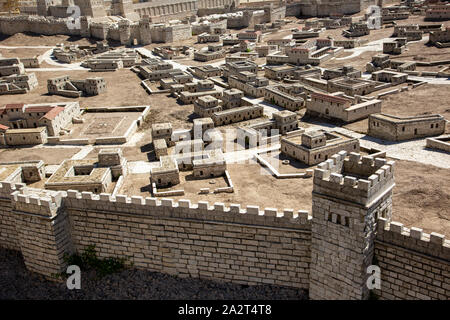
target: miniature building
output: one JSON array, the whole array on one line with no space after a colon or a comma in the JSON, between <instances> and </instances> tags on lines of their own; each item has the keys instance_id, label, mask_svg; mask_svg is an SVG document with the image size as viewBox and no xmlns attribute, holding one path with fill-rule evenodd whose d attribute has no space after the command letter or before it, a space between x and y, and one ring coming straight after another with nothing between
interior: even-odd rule
<instances>
[{"instance_id":1,"label":"miniature building","mask_svg":"<svg viewBox=\"0 0 450 320\"><path fill-rule=\"evenodd\" d=\"M194 103L194 113L198 114L201 117L210 117L214 112L223 110L222 109L222 108L219 104L219 100L211 96L207 95L208 96L203 96L198 98Z\"/></svg>"},{"instance_id":2,"label":"miniature building","mask_svg":"<svg viewBox=\"0 0 450 320\"><path fill-rule=\"evenodd\" d=\"M371 73L385 69L389 68L396 70L400 72L408 71L412 71L416 70L417 63L413 61L405 61L391 60L388 54L380 54L372 57L372 61L366 64L366 71ZM385 70L388 71L390 70Z\"/></svg>"},{"instance_id":3,"label":"miniature building","mask_svg":"<svg viewBox=\"0 0 450 320\"><path fill-rule=\"evenodd\" d=\"M342 33L343 36L348 37L358 37L371 34L370 33L370 28L369 30L368 26L367 22L361 21L357 22L353 22L348 30L344 30Z\"/></svg>"},{"instance_id":4,"label":"miniature building","mask_svg":"<svg viewBox=\"0 0 450 320\"><path fill-rule=\"evenodd\" d=\"M213 120L209 117L195 119L193 119L192 135L193 139L203 139L203 136L206 131L214 128L214 124Z\"/></svg>"},{"instance_id":5,"label":"miniature building","mask_svg":"<svg viewBox=\"0 0 450 320\"><path fill-rule=\"evenodd\" d=\"M211 96L217 99L221 98L221 92L217 90L206 90L204 91L193 92L185 91L180 92L179 96L179 100L183 103L185 104L189 104L193 103L199 98L203 96Z\"/></svg>"},{"instance_id":6,"label":"miniature building","mask_svg":"<svg viewBox=\"0 0 450 320\"><path fill-rule=\"evenodd\" d=\"M191 140L184 140L178 141L175 143L175 147L173 153L174 156L179 155L183 155L195 152L199 152L204 150L204 142L200 134L199 134ZM181 170L186 168L187 167L183 166L179 169Z\"/></svg>"},{"instance_id":7,"label":"miniature building","mask_svg":"<svg viewBox=\"0 0 450 320\"><path fill-rule=\"evenodd\" d=\"M330 80L336 78L346 76L349 78L361 78L362 73L358 70L351 66L342 66L344 67L339 67L331 69L324 69L323 71L322 78L326 80Z\"/></svg>"},{"instance_id":8,"label":"miniature building","mask_svg":"<svg viewBox=\"0 0 450 320\"><path fill-rule=\"evenodd\" d=\"M298 124L297 117L296 113L286 110L275 112L271 115L273 115L273 119L275 122L275 128L279 130L280 134L285 134L288 132L299 129L298 128Z\"/></svg>"},{"instance_id":9,"label":"miniature building","mask_svg":"<svg viewBox=\"0 0 450 320\"><path fill-rule=\"evenodd\" d=\"M32 145L43 144L47 143L47 131L46 127L31 128L19 129L6 129L0 127L0 145L7 145L11 146L24 145Z\"/></svg>"},{"instance_id":10,"label":"miniature building","mask_svg":"<svg viewBox=\"0 0 450 320\"><path fill-rule=\"evenodd\" d=\"M126 174L126 159L122 158L122 153L120 149L108 149L99 151L98 160L65 160L51 176L45 184L45 188L51 190L73 190L86 191L96 193L102 193L110 191L113 181Z\"/></svg>"},{"instance_id":11,"label":"miniature building","mask_svg":"<svg viewBox=\"0 0 450 320\"><path fill-rule=\"evenodd\" d=\"M114 71L118 69L130 67L137 65L141 63L141 57L135 50L125 49L116 49L118 50L108 51L85 61L80 65L91 69L91 71Z\"/></svg>"},{"instance_id":12,"label":"miniature building","mask_svg":"<svg viewBox=\"0 0 450 320\"><path fill-rule=\"evenodd\" d=\"M38 86L38 82L35 73L31 73L27 74L13 74L8 76L0 77L0 95L7 94L21 94L29 92L34 89Z\"/></svg>"},{"instance_id":13,"label":"miniature building","mask_svg":"<svg viewBox=\"0 0 450 320\"><path fill-rule=\"evenodd\" d=\"M203 33L199 35L198 34L197 39L198 43L219 42L220 40L220 35L218 34L213 34Z\"/></svg>"},{"instance_id":14,"label":"miniature building","mask_svg":"<svg viewBox=\"0 0 450 320\"><path fill-rule=\"evenodd\" d=\"M230 76L235 76L242 72L247 71L256 74L258 70L258 65L253 62L245 60L246 61L227 62L224 68L224 77L228 78Z\"/></svg>"},{"instance_id":15,"label":"miniature building","mask_svg":"<svg viewBox=\"0 0 450 320\"><path fill-rule=\"evenodd\" d=\"M376 81L393 83L391 84L396 85L406 82L408 79L408 74L404 73L387 70L381 70L372 73L372 79Z\"/></svg>"},{"instance_id":16,"label":"miniature building","mask_svg":"<svg viewBox=\"0 0 450 320\"><path fill-rule=\"evenodd\" d=\"M256 53L257 51L258 57L265 57L271 53L276 51L277 49L277 47L275 46L263 45L265 46L256 46L255 49Z\"/></svg>"},{"instance_id":17,"label":"miniature building","mask_svg":"<svg viewBox=\"0 0 450 320\"><path fill-rule=\"evenodd\" d=\"M238 128L237 142L246 148L252 148L270 142L270 137L277 135L283 135L295 130L299 130L296 113L286 110L274 112L272 115L272 119L265 120L243 127Z\"/></svg>"},{"instance_id":18,"label":"miniature building","mask_svg":"<svg viewBox=\"0 0 450 320\"><path fill-rule=\"evenodd\" d=\"M378 138L391 141L397 141L441 135L445 132L446 121L444 117L438 114L432 115L427 115L411 117L398 117L386 114L374 114L369 116L368 135Z\"/></svg>"},{"instance_id":19,"label":"miniature building","mask_svg":"<svg viewBox=\"0 0 450 320\"><path fill-rule=\"evenodd\" d=\"M392 36L395 37L402 38L406 38L408 42L411 41L417 41L421 40L423 35L423 31L419 29L419 25L415 24L410 24L412 25L398 25L394 26L394 31Z\"/></svg>"},{"instance_id":20,"label":"miniature building","mask_svg":"<svg viewBox=\"0 0 450 320\"><path fill-rule=\"evenodd\" d=\"M401 54L406 48L407 38L398 38L396 39L391 41L383 42L383 53L386 54Z\"/></svg>"},{"instance_id":21,"label":"miniature building","mask_svg":"<svg viewBox=\"0 0 450 320\"><path fill-rule=\"evenodd\" d=\"M222 75L222 71L219 67L215 67L210 65L204 65L206 66L190 67L187 69L194 75L202 79L205 79L213 77L218 77Z\"/></svg>"},{"instance_id":22,"label":"miniature building","mask_svg":"<svg viewBox=\"0 0 450 320\"><path fill-rule=\"evenodd\" d=\"M277 52L267 55L267 64L278 65L276 64L313 65L320 65L321 63L330 59L343 50L343 47L335 47L331 39L319 39L315 40L311 40L300 46L286 47L284 49L284 53L280 52Z\"/></svg>"},{"instance_id":23,"label":"miniature building","mask_svg":"<svg viewBox=\"0 0 450 320\"><path fill-rule=\"evenodd\" d=\"M298 39L315 38L319 37L321 32L325 30L321 28L316 28L318 29L299 30L292 32L292 38L294 39Z\"/></svg>"},{"instance_id":24,"label":"miniature building","mask_svg":"<svg viewBox=\"0 0 450 320\"><path fill-rule=\"evenodd\" d=\"M78 102L63 102L59 103L33 104L8 104L1 108L0 109L0 123L12 129L25 129L42 127L46 127L48 136L55 136L59 135L61 131L68 131L67 126L72 123L73 119L79 117L80 113L80 107Z\"/></svg>"},{"instance_id":25,"label":"miniature building","mask_svg":"<svg viewBox=\"0 0 450 320\"><path fill-rule=\"evenodd\" d=\"M176 160L169 156L162 156L160 159L160 166L151 169L151 181L158 187L170 187L176 185L180 183L179 172L178 165Z\"/></svg>"},{"instance_id":26,"label":"miniature building","mask_svg":"<svg viewBox=\"0 0 450 320\"><path fill-rule=\"evenodd\" d=\"M425 20L449 20L450 18L450 6L447 2L446 4L442 3L441 4L431 5L429 5L426 11L425 18Z\"/></svg>"},{"instance_id":27,"label":"miniature building","mask_svg":"<svg viewBox=\"0 0 450 320\"><path fill-rule=\"evenodd\" d=\"M365 101L352 105L353 101L349 99L333 95L316 93L311 93L311 99L306 102L306 107L309 114L321 116L321 117L338 119L346 122L350 122L365 118L369 116L369 114L381 112L381 100L374 99Z\"/></svg>"},{"instance_id":28,"label":"miniature building","mask_svg":"<svg viewBox=\"0 0 450 320\"><path fill-rule=\"evenodd\" d=\"M1 58L0 61L0 77L8 76L13 75L18 75L23 74L25 73L25 69L23 63L22 64L18 58Z\"/></svg>"},{"instance_id":29,"label":"miniature building","mask_svg":"<svg viewBox=\"0 0 450 320\"><path fill-rule=\"evenodd\" d=\"M264 116L263 115L263 106L259 105L253 105L251 106L247 106L235 108L227 110L220 111L215 113L211 117L216 127L219 126L233 123L252 119Z\"/></svg>"},{"instance_id":30,"label":"miniature building","mask_svg":"<svg viewBox=\"0 0 450 320\"><path fill-rule=\"evenodd\" d=\"M106 83L104 79L100 77L90 78L85 79L87 80L71 80L69 76L59 76L61 77L51 78L47 80L47 86L49 94L53 94L58 95L69 97L79 97L83 94L87 96L97 95L101 93L106 91Z\"/></svg>"},{"instance_id":31,"label":"miniature building","mask_svg":"<svg viewBox=\"0 0 450 320\"><path fill-rule=\"evenodd\" d=\"M154 142L153 143L155 154L156 159L160 159L163 155L164 156L168 155L167 145L165 139L156 139L152 141Z\"/></svg>"},{"instance_id":32,"label":"miniature building","mask_svg":"<svg viewBox=\"0 0 450 320\"><path fill-rule=\"evenodd\" d=\"M194 60L205 62L208 61L224 58L225 54L225 52L222 45L208 45L208 47L206 51L198 51L194 52Z\"/></svg>"},{"instance_id":33,"label":"miniature building","mask_svg":"<svg viewBox=\"0 0 450 320\"><path fill-rule=\"evenodd\" d=\"M232 89L226 90L223 91L222 101L222 105L223 109L230 109L234 108L242 106L241 105L241 100L244 96L244 93L240 90L233 88Z\"/></svg>"},{"instance_id":34,"label":"miniature building","mask_svg":"<svg viewBox=\"0 0 450 320\"><path fill-rule=\"evenodd\" d=\"M258 31L250 30L246 30L246 31L238 33L237 36L239 40L243 40L258 41L258 39L261 33Z\"/></svg>"},{"instance_id":35,"label":"miniature building","mask_svg":"<svg viewBox=\"0 0 450 320\"><path fill-rule=\"evenodd\" d=\"M164 139L167 145L170 146L173 144L172 139L172 127L171 123L157 123L152 125L152 132L151 130L152 137L152 141L154 141L158 139Z\"/></svg>"},{"instance_id":36,"label":"miniature building","mask_svg":"<svg viewBox=\"0 0 450 320\"><path fill-rule=\"evenodd\" d=\"M441 150L450 153L450 135L445 135L445 136L434 138L427 138L426 141L426 147L428 148Z\"/></svg>"},{"instance_id":37,"label":"miniature building","mask_svg":"<svg viewBox=\"0 0 450 320\"><path fill-rule=\"evenodd\" d=\"M342 47L345 49L352 49L360 46L361 45L361 41L357 39L344 39L336 40L335 38L334 42L334 46L338 47Z\"/></svg>"},{"instance_id":38,"label":"miniature building","mask_svg":"<svg viewBox=\"0 0 450 320\"><path fill-rule=\"evenodd\" d=\"M287 137L281 139L281 153L296 159L308 165L312 166L327 160L329 158L336 153L343 150L350 152L359 152L359 140L343 134L334 131L330 132L320 131L315 131L304 133L300 136Z\"/></svg>"},{"instance_id":39,"label":"miniature building","mask_svg":"<svg viewBox=\"0 0 450 320\"><path fill-rule=\"evenodd\" d=\"M306 95L303 91L301 86L294 86L279 85L277 86L266 86L264 94L264 100L282 107L292 111L296 111L304 107Z\"/></svg>"},{"instance_id":40,"label":"miniature building","mask_svg":"<svg viewBox=\"0 0 450 320\"><path fill-rule=\"evenodd\" d=\"M224 175L227 168L226 162L223 155L222 151L219 149L215 149L208 152L208 157L201 159L197 159L192 161L193 165L193 173L194 177L205 178L216 177Z\"/></svg>"},{"instance_id":41,"label":"miniature building","mask_svg":"<svg viewBox=\"0 0 450 320\"><path fill-rule=\"evenodd\" d=\"M43 160L37 160L33 161L24 161L4 162L0 163L0 181L4 182L25 183L33 183L41 180L45 178L45 166Z\"/></svg>"},{"instance_id":42,"label":"miniature building","mask_svg":"<svg viewBox=\"0 0 450 320\"><path fill-rule=\"evenodd\" d=\"M350 78L346 76L344 77L337 78L330 80L328 80L326 84L326 91L333 93L334 92L343 92L349 96L361 95L363 96L371 93L376 90L376 87L381 84L372 80L368 80L360 78Z\"/></svg>"},{"instance_id":43,"label":"miniature building","mask_svg":"<svg viewBox=\"0 0 450 320\"><path fill-rule=\"evenodd\" d=\"M247 71L243 71L235 75L229 76L228 83L231 88L235 88L242 91L247 95L255 97L260 97L264 96L265 87L269 85L269 80L263 77L257 77L256 74Z\"/></svg>"},{"instance_id":44,"label":"miniature building","mask_svg":"<svg viewBox=\"0 0 450 320\"><path fill-rule=\"evenodd\" d=\"M152 64L154 65L150 65L138 66L139 74L145 79L147 79L151 81L158 81L162 79L169 78L173 78L178 75L185 75L185 74L182 70L178 69L173 69L173 65L170 65L170 68L165 67L165 64Z\"/></svg>"},{"instance_id":45,"label":"miniature building","mask_svg":"<svg viewBox=\"0 0 450 320\"><path fill-rule=\"evenodd\" d=\"M435 45L439 48L448 47L450 46L449 41L450 43L450 27L446 27L445 29L441 30L439 30L431 31L429 35L429 42L434 45Z\"/></svg>"},{"instance_id":46,"label":"miniature building","mask_svg":"<svg viewBox=\"0 0 450 320\"><path fill-rule=\"evenodd\" d=\"M290 79L294 79L298 80L304 77L316 77L320 78L321 73L320 69L316 67L306 66L299 66L284 64L285 65L265 66L264 70L266 78L280 81L287 78Z\"/></svg>"},{"instance_id":47,"label":"miniature building","mask_svg":"<svg viewBox=\"0 0 450 320\"><path fill-rule=\"evenodd\" d=\"M189 57L192 51L192 48L188 46L164 46L162 47L155 47L153 50L154 53L164 59L173 59L178 58Z\"/></svg>"}]
</instances>

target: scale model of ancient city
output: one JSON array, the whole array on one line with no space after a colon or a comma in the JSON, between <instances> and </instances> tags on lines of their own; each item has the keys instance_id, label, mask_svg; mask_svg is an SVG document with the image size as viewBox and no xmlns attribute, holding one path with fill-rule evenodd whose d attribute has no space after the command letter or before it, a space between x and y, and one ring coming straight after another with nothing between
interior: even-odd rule
<instances>
[{"instance_id":1,"label":"scale model of ancient city","mask_svg":"<svg viewBox=\"0 0 450 320\"><path fill-rule=\"evenodd\" d=\"M79 253L94 245L99 257L125 259L130 267L174 276L249 286L275 286L305 290L308 299L450 299L450 1L296 0L291 1L215 0L0 0L0 182L0 249L20 252L27 270L50 281L67 270L67 255ZM377 269L381 279L369 281Z\"/></svg>"}]
</instances>

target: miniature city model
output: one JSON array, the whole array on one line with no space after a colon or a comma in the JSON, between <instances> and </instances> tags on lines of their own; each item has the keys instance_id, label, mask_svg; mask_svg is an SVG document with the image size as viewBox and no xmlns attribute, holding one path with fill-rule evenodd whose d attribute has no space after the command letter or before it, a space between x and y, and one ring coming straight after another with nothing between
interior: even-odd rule
<instances>
[{"instance_id":1,"label":"miniature city model","mask_svg":"<svg viewBox=\"0 0 450 320\"><path fill-rule=\"evenodd\" d=\"M95 299L197 299L222 299L407 300L450 300L450 103L450 5L448 1L396 0L311 0L305 1L161 0L155 1L107 0L0 1L0 238L1 282L0 299L67 299L91 297ZM80 266L83 290L65 290L68 266ZM70 14L74 9L81 14L78 19Z\"/></svg>"}]
</instances>

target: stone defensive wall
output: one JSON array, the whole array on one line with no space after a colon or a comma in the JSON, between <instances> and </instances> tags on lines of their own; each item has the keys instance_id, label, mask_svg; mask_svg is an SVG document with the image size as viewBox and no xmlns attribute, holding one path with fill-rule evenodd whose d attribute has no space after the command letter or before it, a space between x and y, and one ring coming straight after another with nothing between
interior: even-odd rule
<instances>
[{"instance_id":1,"label":"stone defensive wall","mask_svg":"<svg viewBox=\"0 0 450 320\"><path fill-rule=\"evenodd\" d=\"M192 36L192 29L190 24L166 25L151 24L144 19L136 23L128 23L126 20L123 24L115 23L100 23L92 22L88 17L81 17L80 24L80 28L69 28L71 22L66 18L60 18L36 16L22 16L0 16L0 34L11 35L23 32L29 32L37 34L52 35L76 35L84 37L92 37L97 39L106 40L108 39L121 42L121 44L132 44L135 39L140 44L146 45L155 42L172 42L187 39Z\"/></svg>"},{"instance_id":2,"label":"stone defensive wall","mask_svg":"<svg viewBox=\"0 0 450 320\"><path fill-rule=\"evenodd\" d=\"M364 279L366 263L381 267L381 289L373 291L380 299L450 299L450 242L437 233L426 234L416 228L407 229L398 223L390 221L390 214L374 218L374 211L387 211L391 203L391 193L383 193L383 198L377 201L379 186L392 185L395 164L384 159L352 156L344 161L342 151L315 170L315 192L324 187L328 198L320 200L315 195L312 216L303 210L264 208L231 204L200 202L192 203L188 200L157 199L148 197L102 194L73 191L54 191L29 188L20 183L2 182L0 186L0 246L22 252L27 268L51 278L54 273L65 271L63 254L83 250L94 243L100 257L126 257L135 267L184 277L208 279L250 285L269 284L308 289L312 298L329 297L322 290L333 292L336 288L322 280L334 276L320 267L319 262L327 264L328 259L336 254L344 255L356 273L347 274L349 270L342 270L333 281L342 285L339 298L348 298L347 289L356 287L356 291L364 291L362 283L354 280L361 275ZM336 168L355 171L369 169L374 172L368 179L347 177L334 172ZM346 242L336 249L331 238L340 234L346 238L358 239L359 234L366 235L361 242ZM355 196L342 197L349 189L370 198L370 212ZM324 200L328 203L333 213L328 212L327 206L321 205ZM349 221L345 207L352 208ZM367 248L373 248L373 257L367 254ZM326 254L327 250L334 251L330 256ZM367 216L359 216L363 211Z\"/></svg>"},{"instance_id":3,"label":"stone defensive wall","mask_svg":"<svg viewBox=\"0 0 450 320\"><path fill-rule=\"evenodd\" d=\"M381 269L381 289L376 289L375 293L385 299L437 299L448 300L450 296L450 243L442 235L434 233L428 234L417 228L405 228L401 223L393 222L389 223L386 219L380 218L378 222L378 231L375 243L375 253L376 263Z\"/></svg>"},{"instance_id":4,"label":"stone defensive wall","mask_svg":"<svg viewBox=\"0 0 450 320\"><path fill-rule=\"evenodd\" d=\"M0 33L7 35L13 35L17 33L29 32L38 34L49 35L55 35L59 34L66 35L80 35L80 29L68 29L67 19L63 18L59 18L36 16L31 16L23 15L21 16L0 16Z\"/></svg>"}]
</instances>

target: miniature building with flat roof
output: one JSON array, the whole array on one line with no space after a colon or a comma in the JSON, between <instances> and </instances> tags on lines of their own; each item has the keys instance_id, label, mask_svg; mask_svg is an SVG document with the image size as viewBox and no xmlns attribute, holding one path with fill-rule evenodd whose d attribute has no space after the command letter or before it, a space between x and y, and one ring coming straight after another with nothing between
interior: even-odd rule
<instances>
[{"instance_id":1,"label":"miniature building with flat roof","mask_svg":"<svg viewBox=\"0 0 450 320\"><path fill-rule=\"evenodd\" d=\"M151 182L154 183L158 187L170 187L176 185L180 183L179 171L177 161L170 156L161 156L160 161L160 167L155 167L151 169Z\"/></svg>"},{"instance_id":2,"label":"miniature building with flat roof","mask_svg":"<svg viewBox=\"0 0 450 320\"><path fill-rule=\"evenodd\" d=\"M88 78L85 80L71 80L69 76L62 76L58 77L47 79L47 86L49 94L59 95L67 97L79 97L83 95L90 96L97 95L101 93L106 91L106 83L104 78L98 77Z\"/></svg>"},{"instance_id":3,"label":"miniature building with flat roof","mask_svg":"<svg viewBox=\"0 0 450 320\"><path fill-rule=\"evenodd\" d=\"M304 133L300 136L286 137L281 139L281 153L298 160L308 165L312 166L325 161L333 155L340 151L344 150L348 152L359 152L359 140L335 131L328 132L324 131L313 131Z\"/></svg>"},{"instance_id":4,"label":"miniature building with flat roof","mask_svg":"<svg viewBox=\"0 0 450 320\"><path fill-rule=\"evenodd\" d=\"M244 97L244 93L242 91L235 88L230 88L232 89L225 90L223 91L222 100L222 105L223 109L230 109L241 106L241 99Z\"/></svg>"},{"instance_id":5,"label":"miniature building with flat roof","mask_svg":"<svg viewBox=\"0 0 450 320\"><path fill-rule=\"evenodd\" d=\"M369 116L368 125L368 135L378 138L391 141L399 141L432 136L437 136L445 133L446 121L444 117L438 114L432 115L426 115L410 117L401 117L385 114L374 114Z\"/></svg>"},{"instance_id":6,"label":"miniature building with flat roof","mask_svg":"<svg viewBox=\"0 0 450 320\"><path fill-rule=\"evenodd\" d=\"M215 149L207 151L207 157L201 159L197 159L193 160L193 173L194 177L205 178L214 177L218 177L224 175L227 168L226 162L222 152L220 149Z\"/></svg>"},{"instance_id":7,"label":"miniature building with flat roof","mask_svg":"<svg viewBox=\"0 0 450 320\"><path fill-rule=\"evenodd\" d=\"M167 145L165 139L155 139L154 141L153 139L153 144L155 153L155 157L159 160L161 157L162 156L168 155Z\"/></svg>"},{"instance_id":8,"label":"miniature building with flat roof","mask_svg":"<svg viewBox=\"0 0 450 320\"><path fill-rule=\"evenodd\" d=\"M212 77L218 77L222 75L222 71L221 68L209 65L204 65L206 66L197 66L189 67L188 70L189 71L194 75L202 79L206 79Z\"/></svg>"},{"instance_id":9,"label":"miniature building with flat roof","mask_svg":"<svg viewBox=\"0 0 450 320\"><path fill-rule=\"evenodd\" d=\"M96 193L112 192L111 187L113 186L113 182L118 180L120 176L125 176L127 173L127 160L122 155L122 150L118 148L116 149L100 149L97 160L74 160L68 159L63 161L61 164L45 183L45 188L51 190L71 190L86 191Z\"/></svg>"},{"instance_id":10,"label":"miniature building with flat roof","mask_svg":"<svg viewBox=\"0 0 450 320\"><path fill-rule=\"evenodd\" d=\"M323 71L322 78L326 80L330 80L336 78L346 76L350 78L360 78L362 74L362 72L356 69L352 66L341 66L343 67L339 67L330 69L324 69Z\"/></svg>"},{"instance_id":11,"label":"miniature building with flat roof","mask_svg":"<svg viewBox=\"0 0 450 320\"><path fill-rule=\"evenodd\" d=\"M212 117L211 117L214 122L214 126L219 126L258 118L263 116L264 109L262 105L253 105L251 106L245 106L221 111L214 113Z\"/></svg>"},{"instance_id":12,"label":"miniature building with flat roof","mask_svg":"<svg viewBox=\"0 0 450 320\"><path fill-rule=\"evenodd\" d=\"M193 139L203 139L203 137L204 133L208 130L214 129L214 124L213 120L209 117L204 117L206 118L198 118L193 120L192 135ZM222 111L217 111L220 112ZM214 112L213 115L215 114Z\"/></svg>"},{"instance_id":13,"label":"miniature building with flat roof","mask_svg":"<svg viewBox=\"0 0 450 320\"><path fill-rule=\"evenodd\" d=\"M151 131L152 137L152 141L154 141L158 139L163 139L167 142L165 143L169 146L172 145L172 139L171 141L173 131L171 123L157 123L152 125L152 129Z\"/></svg>"},{"instance_id":14,"label":"miniature building with flat roof","mask_svg":"<svg viewBox=\"0 0 450 320\"><path fill-rule=\"evenodd\" d=\"M264 94L264 100L270 103L275 104L289 110L294 111L299 110L304 107L306 95L300 86L273 85L275 86L266 86Z\"/></svg>"},{"instance_id":15,"label":"miniature building with flat roof","mask_svg":"<svg viewBox=\"0 0 450 320\"><path fill-rule=\"evenodd\" d=\"M18 183L23 183L27 184L32 183L43 180L45 177L46 171L44 162L41 160L32 160L30 161L23 161L1 162L0 165L0 181L4 181Z\"/></svg>"},{"instance_id":16,"label":"miniature building with flat roof","mask_svg":"<svg viewBox=\"0 0 450 320\"><path fill-rule=\"evenodd\" d=\"M198 115L203 118L206 117L210 117L214 112L221 111L223 107L219 105L219 100L209 95L205 96L203 96L198 98L194 103L194 112Z\"/></svg>"}]
</instances>

